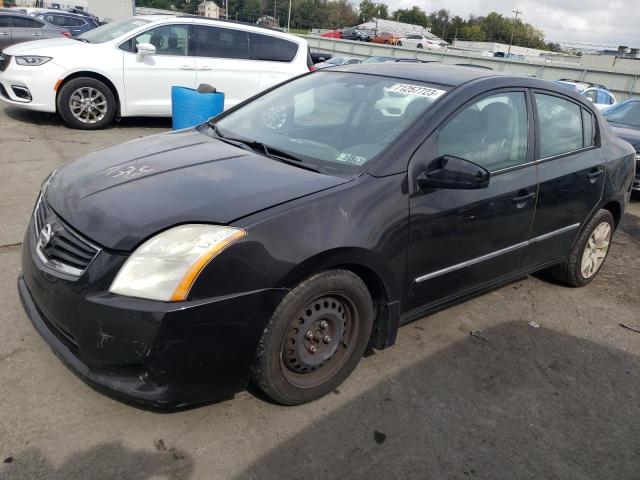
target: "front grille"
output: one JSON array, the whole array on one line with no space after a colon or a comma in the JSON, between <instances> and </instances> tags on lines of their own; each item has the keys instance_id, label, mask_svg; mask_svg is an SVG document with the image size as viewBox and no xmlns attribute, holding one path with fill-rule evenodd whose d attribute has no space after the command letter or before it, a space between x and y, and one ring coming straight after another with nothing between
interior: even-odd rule
<instances>
[{"instance_id":1,"label":"front grille","mask_svg":"<svg viewBox=\"0 0 640 480\"><path fill-rule=\"evenodd\" d=\"M37 203L33 218L34 222L34 234L38 256L47 266L59 272L74 276L81 276L85 271L99 252L100 248L94 245L79 234L75 232L57 217L41 196Z\"/></svg>"},{"instance_id":2,"label":"front grille","mask_svg":"<svg viewBox=\"0 0 640 480\"><path fill-rule=\"evenodd\" d=\"M11 56L6 54L0 53L0 71L4 72L8 67L11 61Z\"/></svg>"}]
</instances>

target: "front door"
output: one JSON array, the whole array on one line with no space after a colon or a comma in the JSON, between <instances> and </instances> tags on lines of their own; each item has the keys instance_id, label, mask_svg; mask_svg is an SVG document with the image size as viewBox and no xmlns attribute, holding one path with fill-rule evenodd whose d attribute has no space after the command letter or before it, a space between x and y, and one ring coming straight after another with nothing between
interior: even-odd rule
<instances>
[{"instance_id":1,"label":"front door","mask_svg":"<svg viewBox=\"0 0 640 480\"><path fill-rule=\"evenodd\" d=\"M537 173L533 158L533 132L528 129L533 120L528 104L527 91L502 91L472 102L432 135L414 157L411 162L428 162L445 155L463 158L482 166L491 172L488 188L473 190L440 189L431 191L418 191L410 198L410 242L408 256L408 292L404 307L405 312L416 311L473 290L520 269L533 221L537 183Z\"/></svg>"},{"instance_id":2,"label":"front door","mask_svg":"<svg viewBox=\"0 0 640 480\"><path fill-rule=\"evenodd\" d=\"M44 34L44 23L36 19L12 16L12 44L35 40L42 39Z\"/></svg>"},{"instance_id":3,"label":"front door","mask_svg":"<svg viewBox=\"0 0 640 480\"><path fill-rule=\"evenodd\" d=\"M185 24L176 24L157 27L140 34L126 44L129 51L124 51L123 57L123 72L127 115L171 116L171 92L172 86L181 86L196 89L196 82L195 61L193 56L189 54L189 26ZM149 43L155 46L156 50L154 55L143 56L137 53L137 45L141 43Z\"/></svg>"},{"instance_id":4,"label":"front door","mask_svg":"<svg viewBox=\"0 0 640 480\"><path fill-rule=\"evenodd\" d=\"M527 255L527 263L534 266L558 259L567 255L580 229L602 197L605 179L605 158L599 143L595 118L588 109L563 97L544 92L536 92L534 96L536 111L538 138L537 156L538 172L540 181L535 220L532 230L532 244Z\"/></svg>"}]
</instances>

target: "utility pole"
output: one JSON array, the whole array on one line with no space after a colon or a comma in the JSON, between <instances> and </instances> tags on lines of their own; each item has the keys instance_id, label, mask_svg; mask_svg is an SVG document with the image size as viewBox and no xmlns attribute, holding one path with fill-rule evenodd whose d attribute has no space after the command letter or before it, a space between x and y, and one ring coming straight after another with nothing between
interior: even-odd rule
<instances>
[{"instance_id":1,"label":"utility pole","mask_svg":"<svg viewBox=\"0 0 640 480\"><path fill-rule=\"evenodd\" d=\"M511 12L515 14L515 16L510 41L507 54L507 58L511 57L510 56L510 53L514 38L518 15L524 13L516 9L517 10Z\"/></svg>"},{"instance_id":2,"label":"utility pole","mask_svg":"<svg viewBox=\"0 0 640 480\"><path fill-rule=\"evenodd\" d=\"M287 32L290 32L290 24L291 14L292 4L292 0L289 0L289 7L287 23Z\"/></svg>"}]
</instances>

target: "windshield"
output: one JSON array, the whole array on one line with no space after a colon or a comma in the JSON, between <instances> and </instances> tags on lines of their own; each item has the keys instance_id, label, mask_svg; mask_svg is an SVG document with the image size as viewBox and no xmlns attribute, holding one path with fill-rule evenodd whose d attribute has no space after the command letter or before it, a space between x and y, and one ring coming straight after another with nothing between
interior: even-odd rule
<instances>
[{"instance_id":1,"label":"windshield","mask_svg":"<svg viewBox=\"0 0 640 480\"><path fill-rule=\"evenodd\" d=\"M615 106L611 107L605 111L603 113L606 119L611 122L628 125L636 127L640 127L640 101L634 101L624 102Z\"/></svg>"},{"instance_id":2,"label":"windshield","mask_svg":"<svg viewBox=\"0 0 640 480\"><path fill-rule=\"evenodd\" d=\"M141 18L133 17L112 22L87 32L77 37L82 40L92 43L103 43L113 40L130 31L149 23L149 21Z\"/></svg>"},{"instance_id":3,"label":"windshield","mask_svg":"<svg viewBox=\"0 0 640 480\"><path fill-rule=\"evenodd\" d=\"M328 173L351 173L359 170L383 151L424 111L449 90L449 87L435 86L411 80L353 73L318 71L295 80L261 96L216 122L217 132L225 137L248 140L260 143L296 158L312 167Z\"/></svg>"}]
</instances>

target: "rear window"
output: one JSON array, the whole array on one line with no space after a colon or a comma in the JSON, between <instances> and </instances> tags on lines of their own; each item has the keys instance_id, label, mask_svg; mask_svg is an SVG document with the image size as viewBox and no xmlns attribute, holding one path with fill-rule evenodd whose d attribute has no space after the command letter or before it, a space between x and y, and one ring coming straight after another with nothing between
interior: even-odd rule
<instances>
[{"instance_id":1,"label":"rear window","mask_svg":"<svg viewBox=\"0 0 640 480\"><path fill-rule=\"evenodd\" d=\"M249 33L250 54L250 58L255 60L285 62L292 62L296 55L298 48L298 44L287 40L268 35L253 33Z\"/></svg>"}]
</instances>

